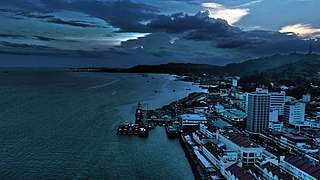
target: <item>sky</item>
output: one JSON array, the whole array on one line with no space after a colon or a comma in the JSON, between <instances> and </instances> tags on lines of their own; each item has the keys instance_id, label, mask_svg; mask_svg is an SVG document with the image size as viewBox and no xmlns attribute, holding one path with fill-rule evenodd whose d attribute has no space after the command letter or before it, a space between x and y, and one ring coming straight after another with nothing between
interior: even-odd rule
<instances>
[{"instance_id":1,"label":"sky","mask_svg":"<svg viewBox=\"0 0 320 180\"><path fill-rule=\"evenodd\" d=\"M65 67L129 67L139 64L159 64L171 62L203 63L207 64L224 65L278 53L307 52L311 42L314 52L320 52L320 19L320 0L180 0L0 0L0 66Z\"/></svg>"}]
</instances>

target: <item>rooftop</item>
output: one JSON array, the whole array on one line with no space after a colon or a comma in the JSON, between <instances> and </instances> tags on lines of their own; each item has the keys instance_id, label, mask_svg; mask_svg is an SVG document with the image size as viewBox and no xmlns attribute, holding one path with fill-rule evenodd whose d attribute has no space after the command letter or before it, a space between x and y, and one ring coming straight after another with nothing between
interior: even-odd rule
<instances>
[{"instance_id":1,"label":"rooftop","mask_svg":"<svg viewBox=\"0 0 320 180\"><path fill-rule=\"evenodd\" d=\"M282 136L290 140L290 141L297 142L306 142L307 140L307 138L300 136L298 136L290 134L283 134Z\"/></svg>"},{"instance_id":2,"label":"rooftop","mask_svg":"<svg viewBox=\"0 0 320 180\"><path fill-rule=\"evenodd\" d=\"M185 114L181 115L182 120L199 120L206 121L207 119L204 115L194 114Z\"/></svg>"},{"instance_id":3,"label":"rooftop","mask_svg":"<svg viewBox=\"0 0 320 180\"><path fill-rule=\"evenodd\" d=\"M239 167L236 162L235 164L234 164L226 169L226 171L230 171L234 176L240 180L255 180L256 178L245 169L243 167Z\"/></svg>"},{"instance_id":4,"label":"rooftop","mask_svg":"<svg viewBox=\"0 0 320 180\"><path fill-rule=\"evenodd\" d=\"M214 143L210 142L206 143L204 146L210 153L216 157L217 157L222 154L224 153L224 151L216 145Z\"/></svg>"},{"instance_id":5,"label":"rooftop","mask_svg":"<svg viewBox=\"0 0 320 180\"><path fill-rule=\"evenodd\" d=\"M230 135L228 139L230 140L239 146L247 148L259 148L261 147L257 145L247 138L242 137L239 135L232 134L234 135Z\"/></svg>"},{"instance_id":6,"label":"rooftop","mask_svg":"<svg viewBox=\"0 0 320 180\"><path fill-rule=\"evenodd\" d=\"M285 161L299 169L303 171L316 178L316 179L320 179L320 166L318 166L313 163L309 160L305 158L302 158L298 156L292 156L294 155L287 157L283 160Z\"/></svg>"},{"instance_id":7,"label":"rooftop","mask_svg":"<svg viewBox=\"0 0 320 180\"><path fill-rule=\"evenodd\" d=\"M261 166L261 169L267 169L268 173L270 172L274 175L273 176L275 175L279 178L277 179L288 180L292 180L292 176L288 173L286 172L276 165L272 163L269 162Z\"/></svg>"}]
</instances>

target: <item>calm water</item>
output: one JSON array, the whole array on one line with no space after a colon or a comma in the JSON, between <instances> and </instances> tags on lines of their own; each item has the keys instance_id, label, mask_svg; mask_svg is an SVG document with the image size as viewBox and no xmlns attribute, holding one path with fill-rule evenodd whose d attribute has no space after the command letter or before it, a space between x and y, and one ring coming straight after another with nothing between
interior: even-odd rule
<instances>
[{"instance_id":1,"label":"calm water","mask_svg":"<svg viewBox=\"0 0 320 180\"><path fill-rule=\"evenodd\" d=\"M139 99L144 107L153 108L160 107L174 100L182 98L189 93L185 89L191 87L195 92L200 90L188 83L174 81L170 75L150 75L146 78L136 74L81 73L74 73L62 70L9 70L9 74L1 73L0 79L0 179L16 178L28 179L41 178L75 178L82 179L86 178L123 179L194 179L192 171L178 140L171 140L167 139L164 128L158 127L152 131L146 139L133 136L116 136L117 125L122 121L134 121L134 109Z\"/></svg>"}]
</instances>

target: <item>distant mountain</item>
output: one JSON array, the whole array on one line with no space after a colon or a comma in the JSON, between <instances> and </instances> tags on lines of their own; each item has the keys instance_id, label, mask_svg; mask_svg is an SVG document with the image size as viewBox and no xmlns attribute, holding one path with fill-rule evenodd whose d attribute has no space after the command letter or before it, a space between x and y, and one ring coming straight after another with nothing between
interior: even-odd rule
<instances>
[{"instance_id":1,"label":"distant mountain","mask_svg":"<svg viewBox=\"0 0 320 180\"><path fill-rule=\"evenodd\" d=\"M315 54L302 54L292 53L294 54L282 55L278 54L266 57L245 61L241 63L239 63L229 64L224 67L223 68L223 72L228 73L234 75L239 75L239 76L256 74L280 67L284 65L293 63L304 60L309 61L316 61L320 62L320 56Z\"/></svg>"},{"instance_id":2,"label":"distant mountain","mask_svg":"<svg viewBox=\"0 0 320 180\"><path fill-rule=\"evenodd\" d=\"M202 64L179 63L178 63L167 63L169 64L153 65L141 65L135 66L126 70L127 72L148 73L160 73L173 74L177 74L181 75L183 74L187 75L187 74L191 75L192 74L196 75L209 74L218 74L223 73L219 71L221 71L221 67L212 65Z\"/></svg>"},{"instance_id":3,"label":"distant mountain","mask_svg":"<svg viewBox=\"0 0 320 180\"><path fill-rule=\"evenodd\" d=\"M277 68L271 69L268 70L261 73L259 73L251 75L243 76L241 79L241 83L244 84L249 84L253 83L257 84L266 83L272 82L279 85L281 84L289 86L294 85L292 86L299 85L310 85L311 82L320 82L320 61L318 60L299 60L299 61L288 64L283 65Z\"/></svg>"},{"instance_id":4,"label":"distant mountain","mask_svg":"<svg viewBox=\"0 0 320 180\"><path fill-rule=\"evenodd\" d=\"M297 62L320 62L320 55L314 54L303 54L291 53L293 54L283 55L278 54L270 56L246 61L239 63L235 63L224 66L219 66L203 64L178 63L173 63L158 65L139 65L125 70L124 72L147 73L157 73L180 74L189 74L200 75L204 74L221 75L228 75L247 76L264 72L281 67L281 66Z\"/></svg>"}]
</instances>

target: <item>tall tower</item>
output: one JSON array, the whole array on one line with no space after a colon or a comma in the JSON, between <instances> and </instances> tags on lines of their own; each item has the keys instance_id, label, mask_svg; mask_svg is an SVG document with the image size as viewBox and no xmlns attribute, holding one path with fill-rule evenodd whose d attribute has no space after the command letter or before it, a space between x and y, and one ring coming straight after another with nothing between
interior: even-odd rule
<instances>
[{"instance_id":1,"label":"tall tower","mask_svg":"<svg viewBox=\"0 0 320 180\"><path fill-rule=\"evenodd\" d=\"M246 130L253 133L259 133L266 128L268 128L269 119L270 105L270 94L267 92L262 91L260 92L248 93L247 96L247 115Z\"/></svg>"},{"instance_id":2,"label":"tall tower","mask_svg":"<svg viewBox=\"0 0 320 180\"><path fill-rule=\"evenodd\" d=\"M138 106L136 110L135 119L135 124L140 125L142 120L143 112L143 110L142 110L140 102L138 102Z\"/></svg>"}]
</instances>

